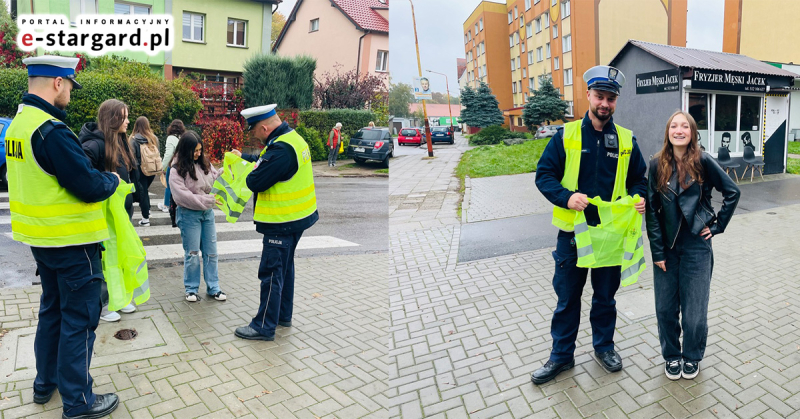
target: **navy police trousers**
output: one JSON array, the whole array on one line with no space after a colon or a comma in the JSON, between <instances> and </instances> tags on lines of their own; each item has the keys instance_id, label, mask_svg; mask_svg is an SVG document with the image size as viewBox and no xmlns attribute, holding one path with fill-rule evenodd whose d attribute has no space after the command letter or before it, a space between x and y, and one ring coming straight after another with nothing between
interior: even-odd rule
<instances>
[{"instance_id":1,"label":"navy police trousers","mask_svg":"<svg viewBox=\"0 0 800 419\"><path fill-rule=\"evenodd\" d=\"M558 300L551 324L551 333L553 344L550 360L560 363L572 360L576 348L575 344L579 329L581 309L581 298L589 268L577 268L577 252L573 232L559 231L556 250L552 253L555 260L555 270L553 284ZM593 291L590 319L594 350L600 353L614 349L613 338L617 316L614 297L620 285L621 270L619 266L591 269L591 280Z\"/></svg>"},{"instance_id":2,"label":"navy police trousers","mask_svg":"<svg viewBox=\"0 0 800 419\"><path fill-rule=\"evenodd\" d=\"M278 322L290 322L292 317L295 273L294 266L295 250L303 232L278 235L265 234L263 240L263 247L258 276L261 282L260 301L259 309L255 317L251 320L250 326L264 336L274 336Z\"/></svg>"},{"instance_id":3,"label":"navy police trousers","mask_svg":"<svg viewBox=\"0 0 800 419\"><path fill-rule=\"evenodd\" d=\"M89 409L95 401L92 385L93 381L89 371L95 338L95 331L98 325L101 308L100 294L103 281L100 244L94 244L61 248L31 248L41 280L42 292L40 303L39 318L34 346L37 373L34 383L34 391L38 394L47 394L58 388L63 402L63 412L70 416L78 415Z\"/></svg>"}]
</instances>

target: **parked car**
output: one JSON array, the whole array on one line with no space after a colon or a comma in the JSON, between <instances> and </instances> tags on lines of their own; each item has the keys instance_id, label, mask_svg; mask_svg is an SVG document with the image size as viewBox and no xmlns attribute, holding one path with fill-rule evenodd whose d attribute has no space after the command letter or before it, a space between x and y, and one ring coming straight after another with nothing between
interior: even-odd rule
<instances>
[{"instance_id":1,"label":"parked car","mask_svg":"<svg viewBox=\"0 0 800 419\"><path fill-rule=\"evenodd\" d=\"M535 139L540 139L552 137L556 133L558 129L563 129L563 125L543 125L537 130L535 135Z\"/></svg>"},{"instance_id":2,"label":"parked car","mask_svg":"<svg viewBox=\"0 0 800 419\"><path fill-rule=\"evenodd\" d=\"M346 156L354 158L355 162L360 164L370 160L376 160L382 162L382 167L389 168L389 160L393 155L394 147L389 128L383 127L373 127L375 128L364 127L357 132L351 137Z\"/></svg>"},{"instance_id":3,"label":"parked car","mask_svg":"<svg viewBox=\"0 0 800 419\"><path fill-rule=\"evenodd\" d=\"M434 143L438 141L444 142L448 142L450 144L454 144L454 134L450 127L446 126L441 126L437 127L431 127L431 142Z\"/></svg>"},{"instance_id":4,"label":"parked car","mask_svg":"<svg viewBox=\"0 0 800 419\"><path fill-rule=\"evenodd\" d=\"M0 173L0 181L6 186L8 185L7 176L6 154L5 141L6 132L11 122L11 118L6 118L0 117Z\"/></svg>"},{"instance_id":5,"label":"parked car","mask_svg":"<svg viewBox=\"0 0 800 419\"><path fill-rule=\"evenodd\" d=\"M417 128L411 127L413 128L403 128L400 132L398 136L398 144L401 146L407 144L413 144L419 146L425 142L424 129Z\"/></svg>"}]
</instances>

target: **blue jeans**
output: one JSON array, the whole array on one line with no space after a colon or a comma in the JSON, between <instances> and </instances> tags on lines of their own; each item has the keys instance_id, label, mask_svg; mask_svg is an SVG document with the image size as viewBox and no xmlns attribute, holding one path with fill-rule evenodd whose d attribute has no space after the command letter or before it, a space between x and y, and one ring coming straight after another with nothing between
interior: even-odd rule
<instances>
[{"instance_id":1,"label":"blue jeans","mask_svg":"<svg viewBox=\"0 0 800 419\"><path fill-rule=\"evenodd\" d=\"M176 219L181 235L183 248L185 252L184 267L184 283L186 293L197 293L200 283L200 253L202 253L203 274L205 279L208 294L213 295L220 291L218 277L218 260L214 213L212 209L200 211L187 209L179 206L177 210Z\"/></svg>"},{"instance_id":2,"label":"blue jeans","mask_svg":"<svg viewBox=\"0 0 800 419\"><path fill-rule=\"evenodd\" d=\"M166 187L164 196L164 200L163 202L164 206L169 207L171 203L170 200L171 194L170 196L169 180L169 176L171 168L172 167L168 167L166 173Z\"/></svg>"},{"instance_id":3,"label":"blue jeans","mask_svg":"<svg viewBox=\"0 0 800 419\"><path fill-rule=\"evenodd\" d=\"M552 252L556 263L553 284L558 300L551 324L551 336L553 340L553 347L549 359L558 363L568 362L573 359L576 346L575 342L579 331L581 310L581 297L590 268L577 268L577 251L574 240L574 233L561 231L558 234L556 251ZM593 292L590 314L590 322L592 330L593 346L596 352L601 353L614 349L613 339L617 317L614 296L620 285L621 279L621 268L617 266L591 269L591 281Z\"/></svg>"},{"instance_id":4,"label":"blue jeans","mask_svg":"<svg viewBox=\"0 0 800 419\"><path fill-rule=\"evenodd\" d=\"M703 359L707 340L708 326L707 318L711 279L714 261L711 240L705 240L702 236L692 234L684 222L672 249L665 249L666 273L654 265L654 288L658 329L663 358L667 361L682 359L697 362ZM684 335L682 351L679 339L682 330Z\"/></svg>"}]
</instances>

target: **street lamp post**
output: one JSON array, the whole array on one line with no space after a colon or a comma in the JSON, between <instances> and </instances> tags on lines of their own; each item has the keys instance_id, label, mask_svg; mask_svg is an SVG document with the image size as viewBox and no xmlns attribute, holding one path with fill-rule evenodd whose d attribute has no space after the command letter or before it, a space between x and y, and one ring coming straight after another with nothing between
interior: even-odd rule
<instances>
[{"instance_id":1,"label":"street lamp post","mask_svg":"<svg viewBox=\"0 0 800 419\"><path fill-rule=\"evenodd\" d=\"M433 157L433 151L431 141L430 130L430 126L427 114L426 103L424 99L422 99L423 111L424 117L425 133L427 145L428 153L428 157ZM416 25L415 20L414 8L412 0L408 0L411 5L412 17L412 21L414 30L416 50L418 65L418 70L420 78L422 77L421 63L420 61L419 46L418 42Z\"/></svg>"},{"instance_id":2,"label":"street lamp post","mask_svg":"<svg viewBox=\"0 0 800 419\"><path fill-rule=\"evenodd\" d=\"M425 70L431 73L443 75L445 77L446 81L446 86L448 102L448 107L450 118L450 125L452 128L453 124L453 120L451 106L450 102L449 87L449 83L446 74L433 71L429 70ZM453 131L453 135L455 135L454 133Z\"/></svg>"}]
</instances>

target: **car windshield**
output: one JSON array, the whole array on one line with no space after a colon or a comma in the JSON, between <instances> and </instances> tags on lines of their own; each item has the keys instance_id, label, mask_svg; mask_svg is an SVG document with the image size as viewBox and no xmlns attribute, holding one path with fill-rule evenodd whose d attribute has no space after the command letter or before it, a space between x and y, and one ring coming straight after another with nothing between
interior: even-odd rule
<instances>
[{"instance_id":1,"label":"car windshield","mask_svg":"<svg viewBox=\"0 0 800 419\"><path fill-rule=\"evenodd\" d=\"M435 132L447 132L448 130L448 128L446 127L434 127L430 129L432 130L430 131Z\"/></svg>"},{"instance_id":2,"label":"car windshield","mask_svg":"<svg viewBox=\"0 0 800 419\"><path fill-rule=\"evenodd\" d=\"M373 140L378 140L382 138L382 130L366 129L362 129L354 134L352 138L356 139Z\"/></svg>"},{"instance_id":3,"label":"car windshield","mask_svg":"<svg viewBox=\"0 0 800 419\"><path fill-rule=\"evenodd\" d=\"M401 131L401 135L406 136L415 136L417 135L417 131L413 129L405 129Z\"/></svg>"}]
</instances>

